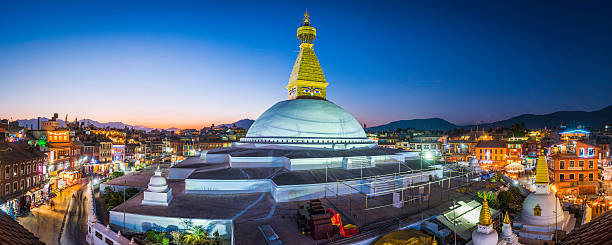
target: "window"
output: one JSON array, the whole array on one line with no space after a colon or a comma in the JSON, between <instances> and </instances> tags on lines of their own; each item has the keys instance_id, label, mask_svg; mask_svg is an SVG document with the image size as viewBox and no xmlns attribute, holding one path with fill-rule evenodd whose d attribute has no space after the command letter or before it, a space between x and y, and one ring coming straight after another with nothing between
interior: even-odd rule
<instances>
[{"instance_id":1,"label":"window","mask_svg":"<svg viewBox=\"0 0 612 245\"><path fill-rule=\"evenodd\" d=\"M573 180L574 178L574 174L570 174L569 177L570 180Z\"/></svg>"},{"instance_id":2,"label":"window","mask_svg":"<svg viewBox=\"0 0 612 245\"><path fill-rule=\"evenodd\" d=\"M564 174L560 174L560 180L563 181L565 177L565 175Z\"/></svg>"},{"instance_id":3,"label":"window","mask_svg":"<svg viewBox=\"0 0 612 245\"><path fill-rule=\"evenodd\" d=\"M579 174L579 181L584 181L584 174Z\"/></svg>"},{"instance_id":4,"label":"window","mask_svg":"<svg viewBox=\"0 0 612 245\"><path fill-rule=\"evenodd\" d=\"M6 166L5 169L5 178L8 179L10 178L10 166Z\"/></svg>"},{"instance_id":5,"label":"window","mask_svg":"<svg viewBox=\"0 0 612 245\"><path fill-rule=\"evenodd\" d=\"M588 156L594 156L595 152L594 154L594 148L588 148Z\"/></svg>"},{"instance_id":6,"label":"window","mask_svg":"<svg viewBox=\"0 0 612 245\"><path fill-rule=\"evenodd\" d=\"M480 151L481 155L483 153L481 148Z\"/></svg>"},{"instance_id":7,"label":"window","mask_svg":"<svg viewBox=\"0 0 612 245\"><path fill-rule=\"evenodd\" d=\"M589 181L593 181L593 173L590 173L589 176Z\"/></svg>"},{"instance_id":8,"label":"window","mask_svg":"<svg viewBox=\"0 0 612 245\"><path fill-rule=\"evenodd\" d=\"M593 160L589 160L588 165L589 163L588 167L589 169L593 169L594 167L594 161Z\"/></svg>"},{"instance_id":9,"label":"window","mask_svg":"<svg viewBox=\"0 0 612 245\"><path fill-rule=\"evenodd\" d=\"M584 161L580 160L582 161L579 161L579 167L582 167L580 168L584 167Z\"/></svg>"},{"instance_id":10,"label":"window","mask_svg":"<svg viewBox=\"0 0 612 245\"><path fill-rule=\"evenodd\" d=\"M17 165L15 165L17 164L13 165L13 175L14 177L17 176Z\"/></svg>"},{"instance_id":11,"label":"window","mask_svg":"<svg viewBox=\"0 0 612 245\"><path fill-rule=\"evenodd\" d=\"M10 184L6 184L5 187L5 193L4 194L6 195L10 193Z\"/></svg>"},{"instance_id":12,"label":"window","mask_svg":"<svg viewBox=\"0 0 612 245\"><path fill-rule=\"evenodd\" d=\"M559 169L565 169L565 161L564 160L560 160L559 163Z\"/></svg>"},{"instance_id":13,"label":"window","mask_svg":"<svg viewBox=\"0 0 612 245\"><path fill-rule=\"evenodd\" d=\"M113 241L108 238L105 239L106 244L111 245L113 245Z\"/></svg>"},{"instance_id":14,"label":"window","mask_svg":"<svg viewBox=\"0 0 612 245\"><path fill-rule=\"evenodd\" d=\"M579 155L580 156L584 156L584 148L580 148Z\"/></svg>"},{"instance_id":15,"label":"window","mask_svg":"<svg viewBox=\"0 0 612 245\"><path fill-rule=\"evenodd\" d=\"M24 185L25 181L23 179L21 180L20 181L20 190L23 190L24 189Z\"/></svg>"},{"instance_id":16,"label":"window","mask_svg":"<svg viewBox=\"0 0 612 245\"><path fill-rule=\"evenodd\" d=\"M570 163L570 167L574 167L575 165L575 161L574 160L570 160L569 163Z\"/></svg>"},{"instance_id":17,"label":"window","mask_svg":"<svg viewBox=\"0 0 612 245\"><path fill-rule=\"evenodd\" d=\"M102 239L103 239L103 238L102 234L96 231L95 234L97 238Z\"/></svg>"},{"instance_id":18,"label":"window","mask_svg":"<svg viewBox=\"0 0 612 245\"><path fill-rule=\"evenodd\" d=\"M13 192L16 192L17 190L17 182L13 182Z\"/></svg>"}]
</instances>

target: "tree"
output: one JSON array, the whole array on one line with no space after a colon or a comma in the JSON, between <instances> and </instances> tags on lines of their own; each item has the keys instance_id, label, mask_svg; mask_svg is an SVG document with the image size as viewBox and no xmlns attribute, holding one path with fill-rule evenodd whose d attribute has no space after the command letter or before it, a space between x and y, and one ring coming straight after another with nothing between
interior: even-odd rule
<instances>
[{"instance_id":1,"label":"tree","mask_svg":"<svg viewBox=\"0 0 612 245\"><path fill-rule=\"evenodd\" d=\"M179 231L173 231L169 233L173 241L173 244L177 245L181 245L182 244L182 240L183 234Z\"/></svg>"},{"instance_id":2,"label":"tree","mask_svg":"<svg viewBox=\"0 0 612 245\"><path fill-rule=\"evenodd\" d=\"M184 236L184 241L185 243L195 245L200 244L204 244L210 242L209 238L208 240L208 235L204 227L200 226L192 226L187 232Z\"/></svg>"}]
</instances>

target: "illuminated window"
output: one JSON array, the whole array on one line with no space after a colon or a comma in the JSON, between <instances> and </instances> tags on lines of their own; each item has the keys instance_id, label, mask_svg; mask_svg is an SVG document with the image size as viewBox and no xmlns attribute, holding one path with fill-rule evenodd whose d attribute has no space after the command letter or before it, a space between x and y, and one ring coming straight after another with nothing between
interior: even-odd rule
<instances>
[{"instance_id":1,"label":"illuminated window","mask_svg":"<svg viewBox=\"0 0 612 245\"><path fill-rule=\"evenodd\" d=\"M589 160L588 165L589 163L588 167L589 169L593 169L594 167L594 161L593 160Z\"/></svg>"},{"instance_id":2,"label":"illuminated window","mask_svg":"<svg viewBox=\"0 0 612 245\"><path fill-rule=\"evenodd\" d=\"M595 152L594 154L594 148L588 148L588 156L594 156Z\"/></svg>"},{"instance_id":3,"label":"illuminated window","mask_svg":"<svg viewBox=\"0 0 612 245\"><path fill-rule=\"evenodd\" d=\"M589 181L593 181L593 173L590 173L589 176Z\"/></svg>"},{"instance_id":4,"label":"illuminated window","mask_svg":"<svg viewBox=\"0 0 612 245\"><path fill-rule=\"evenodd\" d=\"M570 160L569 163L570 163L570 167L574 167L575 165L575 161L574 160Z\"/></svg>"},{"instance_id":5,"label":"illuminated window","mask_svg":"<svg viewBox=\"0 0 612 245\"><path fill-rule=\"evenodd\" d=\"M541 216L541 211L542 211L540 206L541 205L537 204L534 209L534 216Z\"/></svg>"}]
</instances>

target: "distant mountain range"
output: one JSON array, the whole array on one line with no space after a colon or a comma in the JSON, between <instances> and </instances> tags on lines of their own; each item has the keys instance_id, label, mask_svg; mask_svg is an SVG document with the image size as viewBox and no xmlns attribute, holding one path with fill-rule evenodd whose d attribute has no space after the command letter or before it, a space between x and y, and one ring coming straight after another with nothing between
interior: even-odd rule
<instances>
[{"instance_id":1,"label":"distant mountain range","mask_svg":"<svg viewBox=\"0 0 612 245\"><path fill-rule=\"evenodd\" d=\"M440 118L430 118L428 119L422 119L402 120L390 122L390 123L378 126L366 128L366 131L371 132L389 131L393 131L399 128L405 129L406 128L412 128L422 130L435 130L448 131L458 127L458 126Z\"/></svg>"},{"instance_id":2,"label":"distant mountain range","mask_svg":"<svg viewBox=\"0 0 612 245\"><path fill-rule=\"evenodd\" d=\"M514 117L504 120L486 124L461 126L453 124L443 119L437 118L423 119L403 120L391 122L383 125L367 128L366 130L370 132L383 131L391 131L400 128L413 128L421 130L433 130L448 131L457 128L483 128L510 127L515 124L519 124L524 123L526 128L532 129L539 128L560 126L563 121L569 127L574 127L578 125L595 128L602 127L608 123L612 123L612 105L599 110L590 112L580 111L561 111L543 115L525 114Z\"/></svg>"},{"instance_id":3,"label":"distant mountain range","mask_svg":"<svg viewBox=\"0 0 612 245\"><path fill-rule=\"evenodd\" d=\"M153 128L144 126L136 125L131 125L120 122L106 122L104 123L89 119L78 120L79 123L84 122L86 126L92 125L98 128L107 128L105 127L120 129L128 128L131 129L149 131L154 130L160 128ZM36 118L32 119L28 119L16 120L21 127L27 127L37 131L38 127L38 122ZM218 126L223 126L232 127L232 125L236 125L237 127L241 127L247 129L251 126L254 120L248 119L243 119L236 122L228 124L222 124ZM180 129L172 127L173 128L161 129L159 130L175 131L179 131ZM60 123L61 128L65 126L65 120L57 119ZM48 118L42 117L40 119L41 122L50 120Z\"/></svg>"},{"instance_id":4,"label":"distant mountain range","mask_svg":"<svg viewBox=\"0 0 612 245\"><path fill-rule=\"evenodd\" d=\"M126 127L131 129L140 130L150 131L156 128L144 127L146 126L131 125L120 122L110 122L102 123L94 120L88 119L83 119L78 121L79 123L84 122L85 126L92 125L99 128L104 128L108 127L113 128L122 129ZM17 120L20 126L30 128L36 130L38 129L38 122L36 118L32 119ZM60 122L60 126L63 127L65 126L65 121L60 119L56 120ZM41 122L50 120L48 118L42 117L40 119Z\"/></svg>"},{"instance_id":5,"label":"distant mountain range","mask_svg":"<svg viewBox=\"0 0 612 245\"><path fill-rule=\"evenodd\" d=\"M245 129L249 129L250 127L254 122L254 120L250 119L246 118L248 119L243 119L233 123L229 124L222 124L218 126L233 127L231 126L236 125L236 127L240 127Z\"/></svg>"},{"instance_id":6,"label":"distant mountain range","mask_svg":"<svg viewBox=\"0 0 612 245\"><path fill-rule=\"evenodd\" d=\"M568 127L574 127L578 125L595 128L602 127L606 124L612 123L612 105L599 110L590 112L580 111L561 111L543 115L525 114L496 122L477 125L456 125L440 118L418 119L394 121L386 124L373 127L365 128L367 132L388 131L392 131L398 129L412 128L422 130L433 130L448 131L457 128L483 128L510 127L514 124L519 124L524 123L526 127L532 129L536 128L553 127L559 126L564 121ZM132 129L149 131L157 129L138 125L131 125L120 122L109 122L103 123L89 119L83 119L78 122L85 122L85 125L93 125L99 128L104 128L108 127L122 129L126 127ZM218 125L221 126L232 127L233 125L247 129L255 122L251 119L243 119L232 123ZM17 120L20 126L37 129L37 118L31 119ZM65 121L57 119L62 127L65 125ZM181 129L173 128L168 128L167 131L176 131ZM41 122L49 120L48 118L41 118Z\"/></svg>"}]
</instances>

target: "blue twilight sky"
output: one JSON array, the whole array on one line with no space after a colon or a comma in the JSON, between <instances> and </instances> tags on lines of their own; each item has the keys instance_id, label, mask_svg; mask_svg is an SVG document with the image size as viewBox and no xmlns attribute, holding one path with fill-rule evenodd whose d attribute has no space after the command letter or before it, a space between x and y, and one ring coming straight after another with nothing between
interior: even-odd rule
<instances>
[{"instance_id":1,"label":"blue twilight sky","mask_svg":"<svg viewBox=\"0 0 612 245\"><path fill-rule=\"evenodd\" d=\"M342 106L360 121L371 126L401 119L440 117L459 124L495 121L524 113L546 113L562 110L596 110L612 104L610 93L612 89L612 2L608 1L371 1L367 2L349 1L259 1L254 2L225 1L6 1L0 9L0 90L2 94L0 117L17 119L50 116L55 112L72 120L76 117L104 121L116 121L156 127L199 127L213 123L232 122L246 117L254 119L274 103L286 98L285 86L298 51L296 30L306 9L318 33L314 47L329 82L328 99Z\"/></svg>"}]
</instances>

